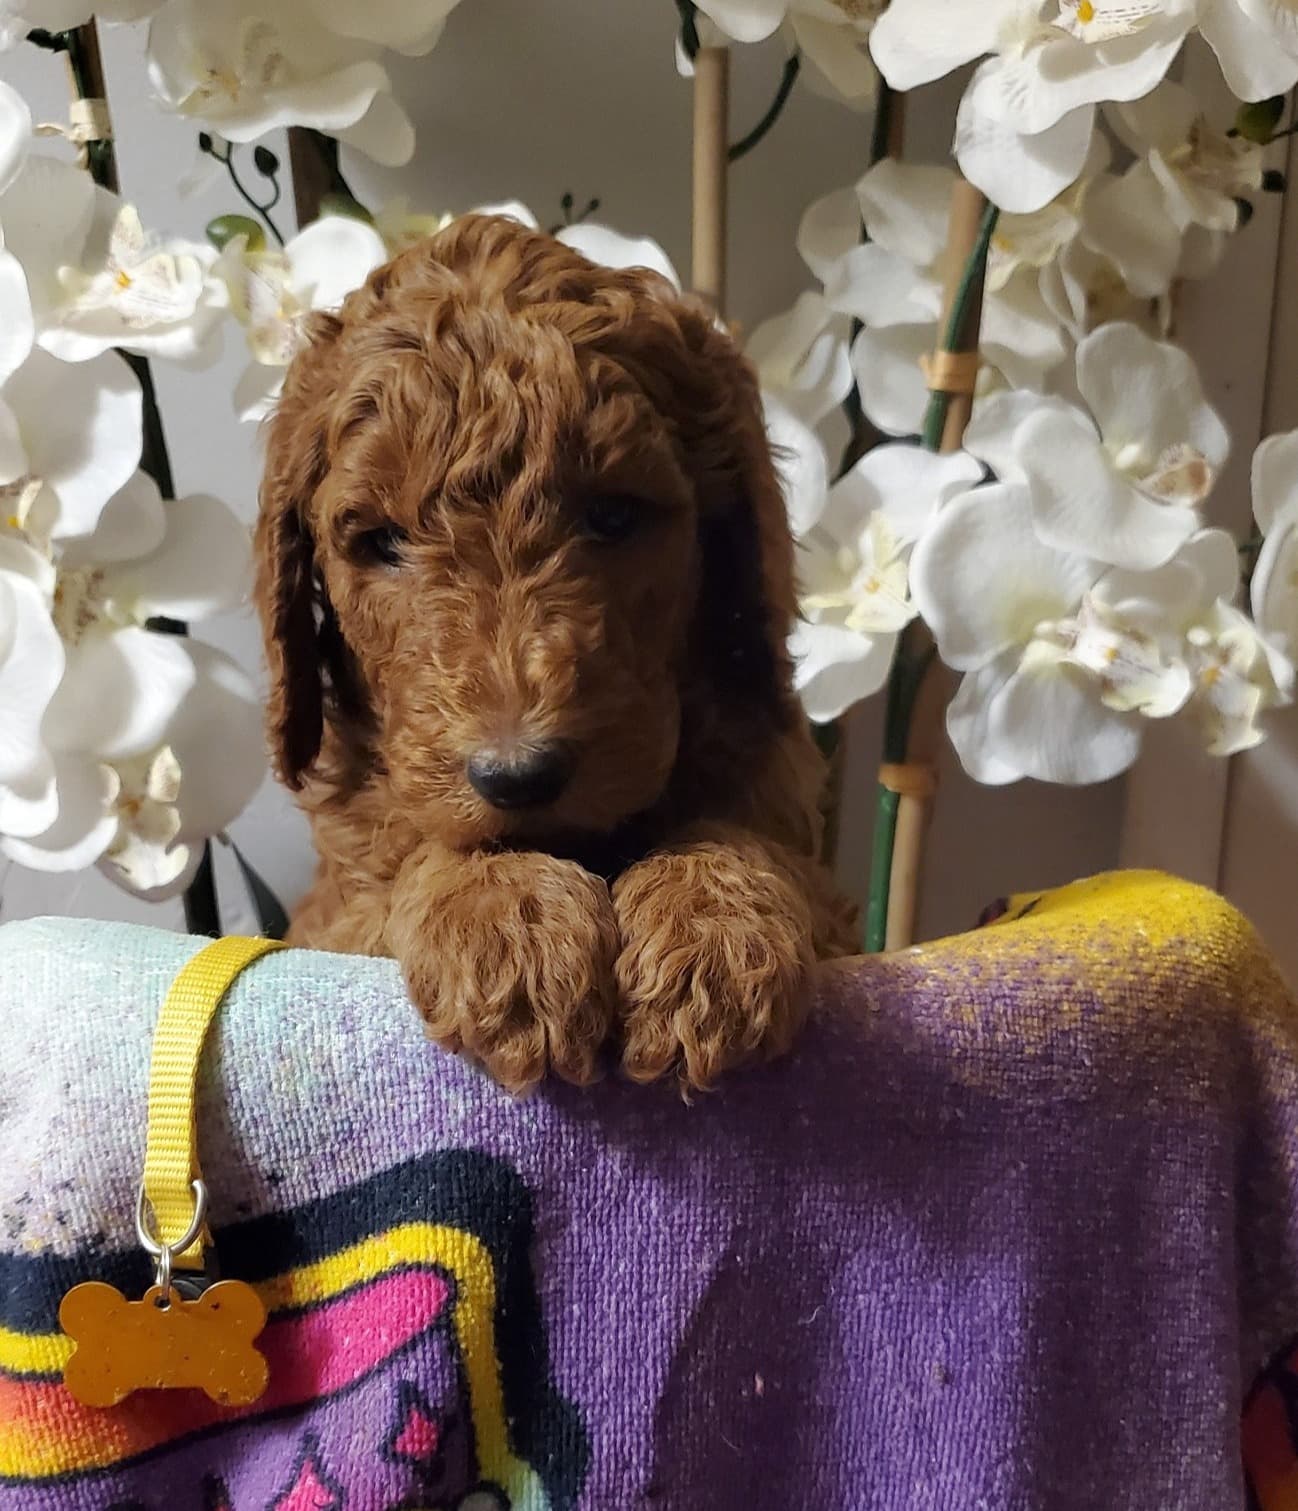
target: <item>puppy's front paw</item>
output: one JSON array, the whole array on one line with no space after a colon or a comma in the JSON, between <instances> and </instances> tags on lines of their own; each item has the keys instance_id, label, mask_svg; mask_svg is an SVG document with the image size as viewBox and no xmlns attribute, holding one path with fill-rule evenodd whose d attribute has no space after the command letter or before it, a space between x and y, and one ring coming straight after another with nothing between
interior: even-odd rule
<instances>
[{"instance_id":1,"label":"puppy's front paw","mask_svg":"<svg viewBox=\"0 0 1298 1511\"><path fill-rule=\"evenodd\" d=\"M526 1091L551 1069L566 1080L585 1085L597 1076L599 1051L611 1028L617 929L606 884L574 863L529 852L451 858L428 864L402 881L389 922L389 944L402 966L413 999L433 1039L480 1062L492 1077L512 1092Z\"/></svg>"},{"instance_id":2,"label":"puppy's front paw","mask_svg":"<svg viewBox=\"0 0 1298 1511\"><path fill-rule=\"evenodd\" d=\"M774 1056L788 1049L805 1013L806 979L813 956L811 912L803 895L758 843L701 842L651 855L628 870L613 887L613 898L622 944L615 967L622 1014L622 1065L632 1080L650 1081L675 1068L687 1086L707 1088L723 1070L749 1058Z\"/></svg>"}]
</instances>

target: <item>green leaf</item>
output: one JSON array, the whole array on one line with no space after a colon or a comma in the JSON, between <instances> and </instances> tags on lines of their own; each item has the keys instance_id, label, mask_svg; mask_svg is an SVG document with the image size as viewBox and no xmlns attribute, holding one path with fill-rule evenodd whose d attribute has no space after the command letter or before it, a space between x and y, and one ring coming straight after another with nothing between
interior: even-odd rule
<instances>
[{"instance_id":1,"label":"green leaf","mask_svg":"<svg viewBox=\"0 0 1298 1511\"><path fill-rule=\"evenodd\" d=\"M338 215L356 219L369 224L374 224L373 215L367 208L348 194L337 192L329 192L322 196L320 203L321 215Z\"/></svg>"},{"instance_id":2,"label":"green leaf","mask_svg":"<svg viewBox=\"0 0 1298 1511\"><path fill-rule=\"evenodd\" d=\"M1241 136L1254 143L1265 144L1270 141L1282 117L1286 101L1285 96L1276 96L1265 100L1240 105L1235 118L1235 130Z\"/></svg>"},{"instance_id":3,"label":"green leaf","mask_svg":"<svg viewBox=\"0 0 1298 1511\"><path fill-rule=\"evenodd\" d=\"M223 250L231 240L238 236L246 237L248 251L260 252L266 248L265 234L259 223L247 216L236 214L226 214L217 217L207 224L206 233L209 241L219 250Z\"/></svg>"}]
</instances>

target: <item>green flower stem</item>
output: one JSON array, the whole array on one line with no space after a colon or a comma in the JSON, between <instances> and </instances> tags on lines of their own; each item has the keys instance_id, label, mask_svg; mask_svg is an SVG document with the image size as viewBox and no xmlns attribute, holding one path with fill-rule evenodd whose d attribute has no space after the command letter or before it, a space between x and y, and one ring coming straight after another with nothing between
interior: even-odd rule
<instances>
[{"instance_id":1,"label":"green flower stem","mask_svg":"<svg viewBox=\"0 0 1298 1511\"><path fill-rule=\"evenodd\" d=\"M999 208L989 203L983 211L977 238L963 269L942 341L942 351L957 353L973 350L978 342L976 324L980 311L980 292L988 253L999 215ZM926 450L940 451L951 395L945 391L935 390L930 393L920 441Z\"/></svg>"},{"instance_id":2,"label":"green flower stem","mask_svg":"<svg viewBox=\"0 0 1298 1511\"><path fill-rule=\"evenodd\" d=\"M752 151L765 137L777 122L787 103L800 72L801 56L795 52L786 60L778 88L770 106L752 130L728 148L727 158L729 163L735 163Z\"/></svg>"},{"instance_id":3,"label":"green flower stem","mask_svg":"<svg viewBox=\"0 0 1298 1511\"><path fill-rule=\"evenodd\" d=\"M918 693L934 651L926 631L913 622L902 635L887 686L884 737L884 762L905 763L909 750L912 718ZM879 952L885 948L900 795L880 784L877 791L871 874L865 924L864 947L867 952ZM982 213L975 242L967 258L952 298L941 349L950 353L976 350L981 306L981 291L986 262L999 211L989 203ZM936 389L930 393L920 440L926 450L940 451L952 396Z\"/></svg>"}]
</instances>

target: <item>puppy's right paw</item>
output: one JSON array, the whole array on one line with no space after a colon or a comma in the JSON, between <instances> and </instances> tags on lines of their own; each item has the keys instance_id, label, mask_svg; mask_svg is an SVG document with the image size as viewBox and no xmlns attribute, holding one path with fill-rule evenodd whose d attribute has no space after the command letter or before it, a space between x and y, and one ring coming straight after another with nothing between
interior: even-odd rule
<instances>
[{"instance_id":1,"label":"puppy's right paw","mask_svg":"<svg viewBox=\"0 0 1298 1511\"><path fill-rule=\"evenodd\" d=\"M388 943L403 969L411 995L434 1040L479 1062L496 1081L516 1094L528 1090L549 1070L574 1083L587 1084L597 1077L599 1053L611 1029L614 1013L613 964L619 943L608 886L576 864L534 852L429 858L403 874L395 891L388 927Z\"/></svg>"}]
</instances>

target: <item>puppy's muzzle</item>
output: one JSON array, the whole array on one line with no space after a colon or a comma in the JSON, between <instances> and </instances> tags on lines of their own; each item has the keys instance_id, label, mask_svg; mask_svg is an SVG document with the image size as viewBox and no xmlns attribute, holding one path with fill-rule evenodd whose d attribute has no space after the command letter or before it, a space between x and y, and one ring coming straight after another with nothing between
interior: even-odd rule
<instances>
[{"instance_id":1,"label":"puppy's muzzle","mask_svg":"<svg viewBox=\"0 0 1298 1511\"><path fill-rule=\"evenodd\" d=\"M573 774L575 757L570 745L556 740L502 748L485 747L474 753L467 762L466 773L470 784L483 799L498 809L511 810L546 806L559 797Z\"/></svg>"}]
</instances>

